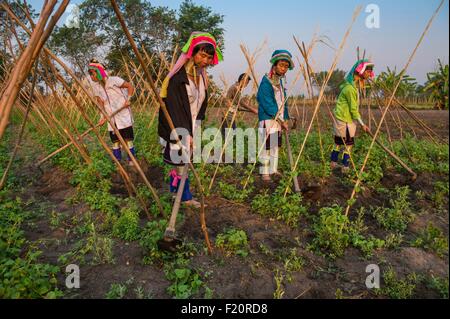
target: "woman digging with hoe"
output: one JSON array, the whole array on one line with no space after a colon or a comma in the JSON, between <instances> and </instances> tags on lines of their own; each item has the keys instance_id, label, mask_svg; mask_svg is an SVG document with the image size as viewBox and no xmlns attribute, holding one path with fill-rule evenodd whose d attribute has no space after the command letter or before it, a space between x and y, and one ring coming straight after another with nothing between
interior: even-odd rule
<instances>
[{"instance_id":1,"label":"woman digging with hoe","mask_svg":"<svg viewBox=\"0 0 450 319\"><path fill-rule=\"evenodd\" d=\"M159 115L158 133L164 145L163 158L164 162L174 167L170 173L170 191L175 194L182 185L182 193L181 202L194 207L200 207L200 203L194 199L190 189L188 174L188 164L191 159L192 152L194 147L194 138L196 130L200 129L200 121L204 120L208 101L208 77L206 71L207 67L218 64L223 58L215 39L211 34L202 32L193 32L182 50L182 54L164 81L161 90L160 95L163 99L177 132L171 132L169 125L161 109ZM176 143L176 135L182 138L183 150ZM181 179L186 176L185 180Z\"/></svg>"},{"instance_id":2,"label":"woman digging with hoe","mask_svg":"<svg viewBox=\"0 0 450 319\"><path fill-rule=\"evenodd\" d=\"M294 66L291 53L285 50L276 50L272 55L270 62L272 65L270 72L263 77L257 95L259 124L260 142L265 144L260 157L261 163L260 172L263 181L268 182L272 180L270 175L279 175L278 170L279 149L282 142L282 131L288 131L288 123L289 117L288 110L287 97L284 79L288 70L292 70Z\"/></svg>"},{"instance_id":3,"label":"woman digging with hoe","mask_svg":"<svg viewBox=\"0 0 450 319\"><path fill-rule=\"evenodd\" d=\"M365 59L357 62L350 71L345 80L341 85L341 91L339 95L335 109L333 111L335 118L334 126L335 144L334 148L331 154L331 168L334 169L338 166L339 155L343 150L342 169L343 174L349 172L351 152L354 144L354 139L356 132L356 120L360 124L364 132L369 132L369 128L364 123L359 112L359 93L358 89L363 88L367 79L375 77L373 72L374 64Z\"/></svg>"},{"instance_id":4,"label":"woman digging with hoe","mask_svg":"<svg viewBox=\"0 0 450 319\"><path fill-rule=\"evenodd\" d=\"M93 93L99 104L103 107L111 122L108 122L108 129L113 146L113 153L117 160L121 162L122 156L121 145L118 137L114 132L111 123L114 123L120 134L126 142L131 153L134 157L136 153L133 143L134 138L133 125L133 118L130 106L130 99L134 92L134 87L123 79L115 76L109 77L104 66L94 59L92 59L88 67L90 78L94 83L92 87ZM108 120L102 116L99 122L99 126L103 124ZM128 165L133 166L132 160L128 156Z\"/></svg>"}]
</instances>

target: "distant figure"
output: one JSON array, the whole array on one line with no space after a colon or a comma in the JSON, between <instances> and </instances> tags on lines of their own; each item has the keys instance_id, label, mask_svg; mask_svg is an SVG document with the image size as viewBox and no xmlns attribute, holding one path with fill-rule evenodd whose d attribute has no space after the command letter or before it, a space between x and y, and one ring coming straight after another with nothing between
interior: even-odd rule
<instances>
[{"instance_id":1,"label":"distant figure","mask_svg":"<svg viewBox=\"0 0 450 319\"><path fill-rule=\"evenodd\" d=\"M360 123L364 132L369 132L369 128L364 123L359 112L359 93L358 88L363 88L367 79L374 77L374 64L366 60L359 60L353 67L340 87L341 91L338 97L336 106L333 112L336 119L336 123L334 123L335 146L331 154L331 169L337 168L340 154L343 151L342 170L345 174L349 171L350 163L350 156L354 143L354 139L356 132L356 121Z\"/></svg>"},{"instance_id":2,"label":"distant figure","mask_svg":"<svg viewBox=\"0 0 450 319\"><path fill-rule=\"evenodd\" d=\"M248 111L254 114L258 114L257 109L253 107L249 104L248 100L242 98L242 91L247 87L251 80L251 77L244 73L239 76L238 81L231 86L228 90L225 99L227 107L223 115L223 122L221 130L224 141L226 137L225 132L225 128L236 130L236 120L237 112L240 110Z\"/></svg>"}]
</instances>

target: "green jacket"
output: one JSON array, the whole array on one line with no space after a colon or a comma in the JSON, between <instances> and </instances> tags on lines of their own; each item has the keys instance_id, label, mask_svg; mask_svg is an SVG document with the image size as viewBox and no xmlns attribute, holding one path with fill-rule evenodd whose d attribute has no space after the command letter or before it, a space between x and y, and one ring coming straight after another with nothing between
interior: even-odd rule
<instances>
[{"instance_id":1,"label":"green jacket","mask_svg":"<svg viewBox=\"0 0 450 319\"><path fill-rule=\"evenodd\" d=\"M336 106L334 110L334 114L337 119L346 123L351 123L355 120L361 119L361 116L359 112L359 94L357 89L355 85L347 81L345 81L341 86L341 91L338 97Z\"/></svg>"}]
</instances>

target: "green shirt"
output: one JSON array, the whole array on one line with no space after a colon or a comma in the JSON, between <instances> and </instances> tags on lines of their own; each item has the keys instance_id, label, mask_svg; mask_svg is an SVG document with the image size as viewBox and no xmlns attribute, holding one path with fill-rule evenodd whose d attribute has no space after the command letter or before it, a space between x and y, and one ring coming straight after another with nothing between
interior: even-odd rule
<instances>
[{"instance_id":1,"label":"green shirt","mask_svg":"<svg viewBox=\"0 0 450 319\"><path fill-rule=\"evenodd\" d=\"M347 81L342 84L340 94L339 94L336 106L334 110L334 114L337 119L346 123L351 123L355 120L361 119L361 116L359 112L359 94L357 89L355 85Z\"/></svg>"}]
</instances>

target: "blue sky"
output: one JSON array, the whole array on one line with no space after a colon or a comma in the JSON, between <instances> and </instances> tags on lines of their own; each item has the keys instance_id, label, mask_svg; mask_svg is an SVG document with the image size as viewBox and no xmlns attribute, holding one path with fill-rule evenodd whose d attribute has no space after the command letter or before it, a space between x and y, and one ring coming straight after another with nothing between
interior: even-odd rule
<instances>
[{"instance_id":1,"label":"blue sky","mask_svg":"<svg viewBox=\"0 0 450 319\"><path fill-rule=\"evenodd\" d=\"M337 68L348 70L356 60L356 46L367 50L367 55L374 60L378 73L388 67L402 69L432 14L439 4L441 0L377 0L367 1L345 0L316 0L312 1L286 0L282 2L259 0L194 0L194 3L211 7L213 11L224 15L225 43L224 62L212 69L211 73L218 80L218 76L223 73L228 82L232 82L242 72L246 70L247 65L239 47L242 42L252 51L267 39L268 43L256 64L256 72L259 78L269 69L268 61L273 50L281 48L290 50L295 56L300 56L292 37L294 35L299 39L309 43L315 31L329 38L337 48L350 23L353 11L359 5L363 5L363 10L354 27ZM435 68L438 57L448 64L449 56L449 8L447 0L444 6L421 46L408 72L422 84L426 79L426 73ZM329 70L335 52L323 45L318 45L313 54L315 70ZM373 3L380 7L380 29L369 29L364 25L368 13L364 12L365 7ZM152 0L152 6L167 6L176 10L183 0ZM31 0L30 2L38 11L42 5L43 0ZM295 70L288 75L288 80L295 78ZM81 3L78 0L71 3Z\"/></svg>"}]
</instances>

